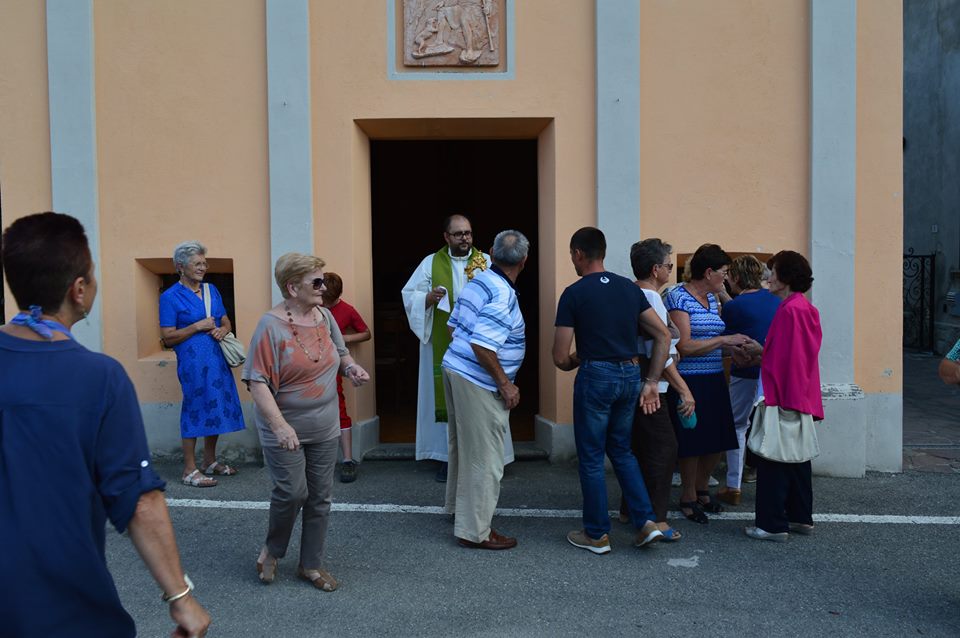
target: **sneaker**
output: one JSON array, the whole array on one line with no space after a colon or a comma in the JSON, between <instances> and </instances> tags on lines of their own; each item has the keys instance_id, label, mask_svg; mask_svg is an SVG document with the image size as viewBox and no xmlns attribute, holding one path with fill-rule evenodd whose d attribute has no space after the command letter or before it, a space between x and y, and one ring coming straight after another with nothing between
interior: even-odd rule
<instances>
[{"instance_id":1,"label":"sneaker","mask_svg":"<svg viewBox=\"0 0 960 638\"><path fill-rule=\"evenodd\" d=\"M595 554L605 554L611 551L608 535L604 534L601 538L596 540L589 538L584 530L576 530L568 533L567 538L568 542L576 547L585 549Z\"/></svg>"},{"instance_id":2,"label":"sneaker","mask_svg":"<svg viewBox=\"0 0 960 638\"><path fill-rule=\"evenodd\" d=\"M357 463L352 460L344 461L341 466L340 481L343 483L349 483L355 481L357 477Z\"/></svg>"},{"instance_id":3,"label":"sneaker","mask_svg":"<svg viewBox=\"0 0 960 638\"><path fill-rule=\"evenodd\" d=\"M758 527L751 526L744 528L744 532L748 537L759 540L767 540L777 542L783 542L787 540L789 535L787 532L773 533L768 532Z\"/></svg>"},{"instance_id":4,"label":"sneaker","mask_svg":"<svg viewBox=\"0 0 960 638\"><path fill-rule=\"evenodd\" d=\"M711 475L708 482L708 487L715 487L719 485L719 481Z\"/></svg>"},{"instance_id":5,"label":"sneaker","mask_svg":"<svg viewBox=\"0 0 960 638\"><path fill-rule=\"evenodd\" d=\"M744 468L742 476L742 483L755 483L757 480L757 472L756 468L750 467L748 466Z\"/></svg>"},{"instance_id":6,"label":"sneaker","mask_svg":"<svg viewBox=\"0 0 960 638\"><path fill-rule=\"evenodd\" d=\"M679 472L674 472L672 476L671 487L682 487L682 482L681 477Z\"/></svg>"},{"instance_id":7,"label":"sneaker","mask_svg":"<svg viewBox=\"0 0 960 638\"><path fill-rule=\"evenodd\" d=\"M655 542L662 540L664 536L663 532L652 522L648 522L639 532L635 540L634 545L636 547L643 547Z\"/></svg>"}]
</instances>

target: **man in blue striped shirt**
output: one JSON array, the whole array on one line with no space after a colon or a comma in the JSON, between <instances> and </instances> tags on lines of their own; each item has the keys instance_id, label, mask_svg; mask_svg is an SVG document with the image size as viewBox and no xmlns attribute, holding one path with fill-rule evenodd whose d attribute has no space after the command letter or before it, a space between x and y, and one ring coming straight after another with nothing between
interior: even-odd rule
<instances>
[{"instance_id":1,"label":"man in blue striped shirt","mask_svg":"<svg viewBox=\"0 0 960 638\"><path fill-rule=\"evenodd\" d=\"M493 264L491 268L477 274L462 290L447 324L452 336L450 345L442 361L444 390L447 404L449 462L445 509L455 517L454 535L462 547L497 550L516 547L516 539L502 535L491 528L492 517L498 501L504 464L503 457L505 436L508 431L510 410L519 403L519 390L513 382L525 354L525 327L515 288L515 280L526 264L530 243L523 234L514 230L505 230L496 236L491 254Z\"/></svg>"}]
</instances>

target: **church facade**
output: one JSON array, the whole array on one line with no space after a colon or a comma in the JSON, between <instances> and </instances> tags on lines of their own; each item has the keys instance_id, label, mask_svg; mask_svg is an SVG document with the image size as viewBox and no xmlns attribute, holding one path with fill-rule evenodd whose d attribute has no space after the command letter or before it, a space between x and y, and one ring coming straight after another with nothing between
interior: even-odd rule
<instances>
[{"instance_id":1,"label":"church facade","mask_svg":"<svg viewBox=\"0 0 960 638\"><path fill-rule=\"evenodd\" d=\"M486 249L498 229L483 217L499 196L504 205L518 198L505 185L513 141L530 148L529 203L517 222L530 237L536 266L535 321L525 364L538 372L522 396L537 397L529 435L555 459L573 455L572 375L555 370L550 357L556 302L575 276L566 247L577 228L595 224L608 235L608 269L630 276L629 245L642 238L659 237L671 244L679 261L707 241L732 252L766 255L788 248L809 256L816 280L810 297L821 312L825 339L820 360L826 411L815 472L843 476L901 469L902 390L900 285L902 237L902 3L898 0L782 0L775 2L684 0L232 0L144 2L95 0L50 0L0 4L0 190L3 226L22 215L51 209L81 218L91 236L101 287L95 312L76 330L82 343L119 359L135 381L152 446L159 455L179 448L179 391L174 356L158 342L157 297L173 270L171 249L186 238L205 243L212 271L229 281L239 337L248 339L260 315L280 297L271 275L275 259L289 250L317 254L345 280L344 296L374 327L374 338L353 352L375 379L349 396L358 453L389 439L381 418L387 399L400 403L411 388L388 376L386 310L395 300L377 286L422 257L423 237L439 248L441 215L470 208L479 247ZM247 432L224 437L223 445L256 451L250 419ZM4 315L17 312L7 292Z\"/></svg>"}]
</instances>

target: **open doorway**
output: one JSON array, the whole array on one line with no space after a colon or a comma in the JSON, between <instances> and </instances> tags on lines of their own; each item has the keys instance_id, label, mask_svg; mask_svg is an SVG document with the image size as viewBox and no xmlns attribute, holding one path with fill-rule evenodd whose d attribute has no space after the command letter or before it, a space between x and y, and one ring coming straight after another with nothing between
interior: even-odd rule
<instances>
[{"instance_id":1,"label":"open doorway","mask_svg":"<svg viewBox=\"0 0 960 638\"><path fill-rule=\"evenodd\" d=\"M521 405L511 413L511 432L515 441L534 440L534 418L538 411L539 278L537 252L538 224L537 139L525 140L460 140L370 141L375 356L376 360L376 396L381 442L413 442L415 438L419 343L408 327L399 292L421 260L444 245L442 222L451 213L465 213L472 221L475 247L488 253L497 231L516 228L531 240L531 255L516 285L526 325L527 352L516 381L522 396Z\"/></svg>"}]
</instances>

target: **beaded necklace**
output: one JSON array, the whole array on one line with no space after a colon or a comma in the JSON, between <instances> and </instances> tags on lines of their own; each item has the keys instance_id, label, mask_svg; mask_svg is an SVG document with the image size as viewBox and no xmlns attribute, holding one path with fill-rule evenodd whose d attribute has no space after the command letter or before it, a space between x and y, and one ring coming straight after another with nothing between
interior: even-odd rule
<instances>
[{"instance_id":1,"label":"beaded necklace","mask_svg":"<svg viewBox=\"0 0 960 638\"><path fill-rule=\"evenodd\" d=\"M319 363L323 356L324 350L324 346L320 329L320 322L314 315L315 327L318 338L318 342L320 345L320 351L316 358L312 357L305 345L300 338L298 331L291 312L286 303L284 303L284 308L286 312L295 340L309 360L315 363Z\"/></svg>"}]
</instances>

